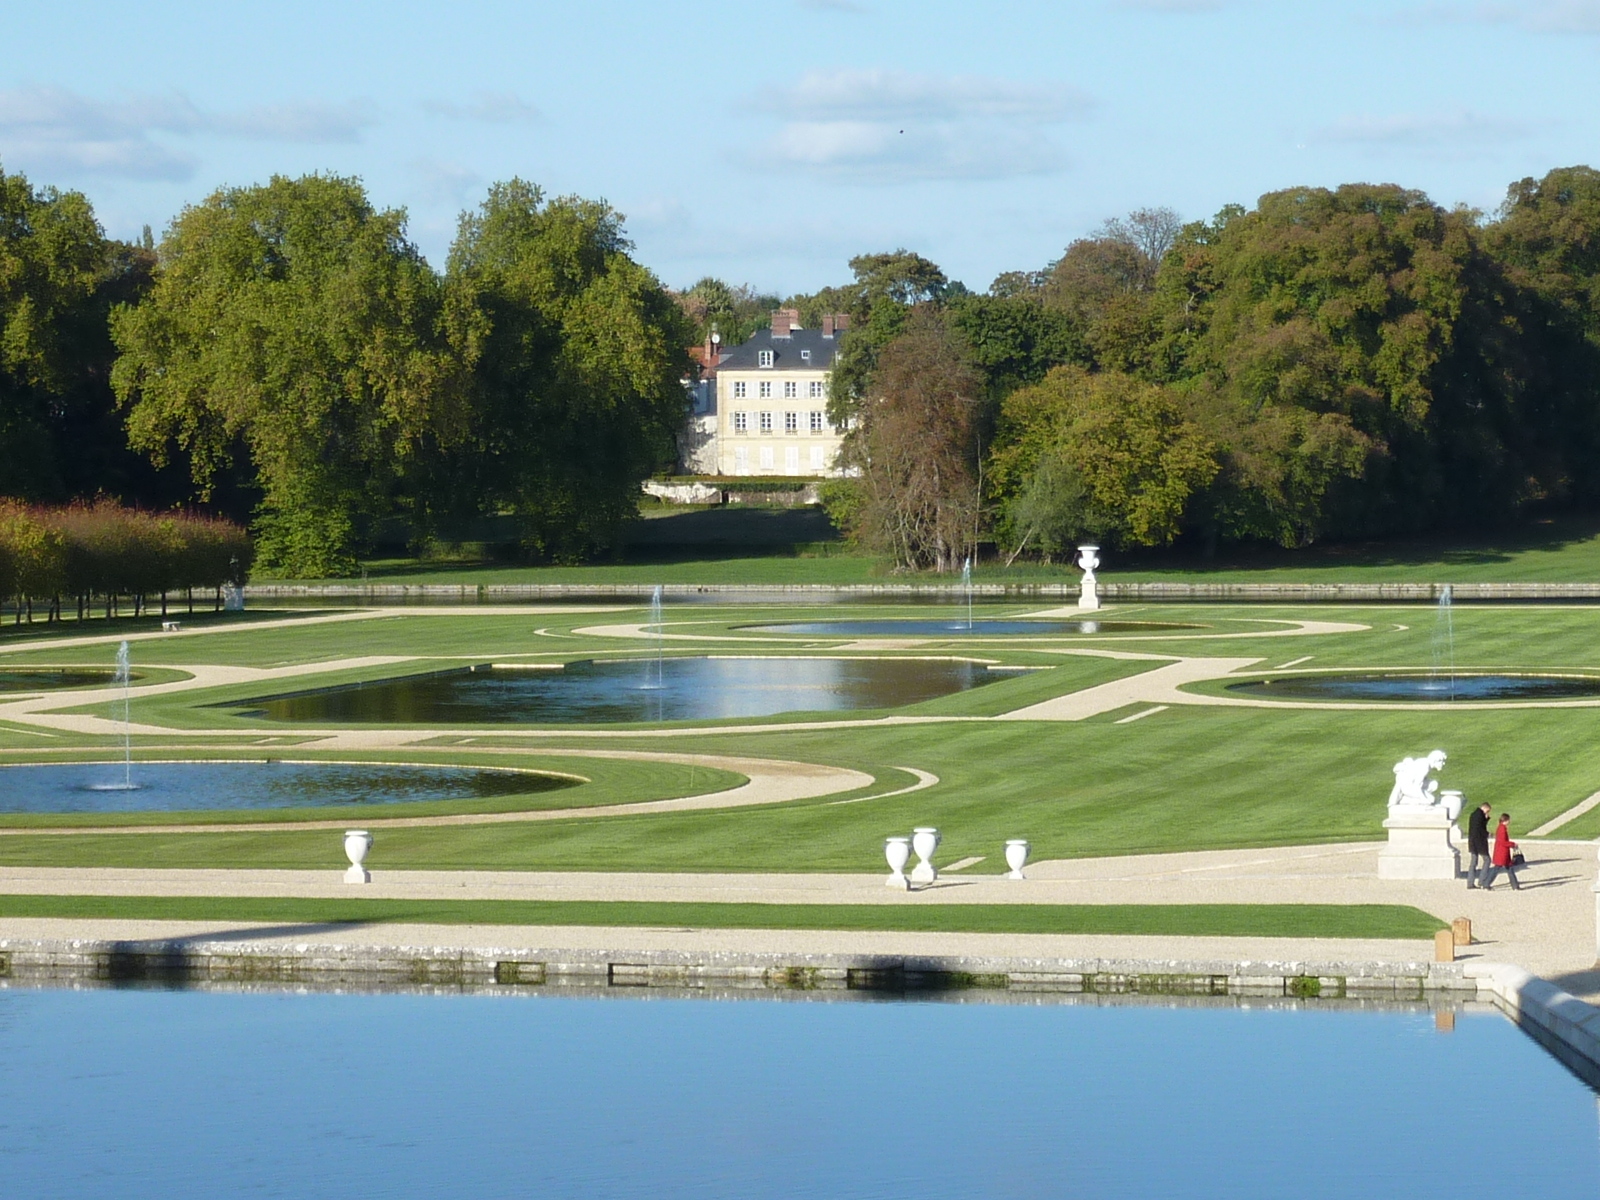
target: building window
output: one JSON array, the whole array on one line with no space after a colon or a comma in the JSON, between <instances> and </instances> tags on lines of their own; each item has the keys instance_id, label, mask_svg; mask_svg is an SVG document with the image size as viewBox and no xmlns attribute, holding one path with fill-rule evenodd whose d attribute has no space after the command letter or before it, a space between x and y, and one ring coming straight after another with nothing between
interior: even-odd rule
<instances>
[{"instance_id":1,"label":"building window","mask_svg":"<svg viewBox=\"0 0 1600 1200\"><path fill-rule=\"evenodd\" d=\"M765 349L758 352L758 364L761 369L769 369L773 367L774 363L774 352L769 349Z\"/></svg>"},{"instance_id":2,"label":"building window","mask_svg":"<svg viewBox=\"0 0 1600 1200\"><path fill-rule=\"evenodd\" d=\"M793 435L798 433L799 429L799 414L793 411L784 413L784 432L788 435Z\"/></svg>"},{"instance_id":3,"label":"building window","mask_svg":"<svg viewBox=\"0 0 1600 1200\"><path fill-rule=\"evenodd\" d=\"M811 469L820 471L826 469L826 447L819 445L812 445L810 449L810 463Z\"/></svg>"},{"instance_id":4,"label":"building window","mask_svg":"<svg viewBox=\"0 0 1600 1200\"><path fill-rule=\"evenodd\" d=\"M773 413L769 411L763 411L759 413L759 429L762 434L771 434L773 431Z\"/></svg>"},{"instance_id":5,"label":"building window","mask_svg":"<svg viewBox=\"0 0 1600 1200\"><path fill-rule=\"evenodd\" d=\"M733 415L733 431L737 434L742 435L748 433L748 414L743 411L736 411Z\"/></svg>"},{"instance_id":6,"label":"building window","mask_svg":"<svg viewBox=\"0 0 1600 1200\"><path fill-rule=\"evenodd\" d=\"M790 446L785 448L785 472L791 475L798 475L800 468L800 450L798 446Z\"/></svg>"},{"instance_id":7,"label":"building window","mask_svg":"<svg viewBox=\"0 0 1600 1200\"><path fill-rule=\"evenodd\" d=\"M747 393L747 386L745 381L735 381L733 384L733 397L737 399L742 399L746 397Z\"/></svg>"},{"instance_id":8,"label":"building window","mask_svg":"<svg viewBox=\"0 0 1600 1200\"><path fill-rule=\"evenodd\" d=\"M825 385L823 381L811 381L809 385L809 397L815 399L824 397L825 393Z\"/></svg>"},{"instance_id":9,"label":"building window","mask_svg":"<svg viewBox=\"0 0 1600 1200\"><path fill-rule=\"evenodd\" d=\"M783 386L783 394L785 398L797 398L799 393L798 390L798 383L795 381L786 381Z\"/></svg>"},{"instance_id":10,"label":"building window","mask_svg":"<svg viewBox=\"0 0 1600 1200\"><path fill-rule=\"evenodd\" d=\"M800 352L800 357L803 362L809 362L811 359L811 351L808 349L802 349Z\"/></svg>"},{"instance_id":11,"label":"building window","mask_svg":"<svg viewBox=\"0 0 1600 1200\"><path fill-rule=\"evenodd\" d=\"M758 386L759 394L760 398L771 398L773 394L773 386L771 381L761 381Z\"/></svg>"},{"instance_id":12,"label":"building window","mask_svg":"<svg viewBox=\"0 0 1600 1200\"><path fill-rule=\"evenodd\" d=\"M809 424L810 432L814 434L821 434L824 430L824 413L820 411L813 411L809 413ZM744 414L737 414L741 416Z\"/></svg>"},{"instance_id":13,"label":"building window","mask_svg":"<svg viewBox=\"0 0 1600 1200\"><path fill-rule=\"evenodd\" d=\"M759 447L759 460L761 469L771 470L774 466L774 448L770 445Z\"/></svg>"},{"instance_id":14,"label":"building window","mask_svg":"<svg viewBox=\"0 0 1600 1200\"><path fill-rule=\"evenodd\" d=\"M735 447L734 460L734 466L735 474L743 475L749 473L749 448L745 446Z\"/></svg>"}]
</instances>

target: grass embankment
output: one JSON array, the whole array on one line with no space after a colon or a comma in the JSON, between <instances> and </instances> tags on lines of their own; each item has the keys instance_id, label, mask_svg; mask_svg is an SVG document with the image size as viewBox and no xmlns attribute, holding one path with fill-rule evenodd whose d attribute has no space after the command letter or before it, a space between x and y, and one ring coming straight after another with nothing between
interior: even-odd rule
<instances>
[{"instance_id":1,"label":"grass embankment","mask_svg":"<svg viewBox=\"0 0 1600 1200\"><path fill-rule=\"evenodd\" d=\"M1324 544L1294 551L1270 547L1228 547L1210 559L1190 549L1105 552L1104 581L1383 583L1388 582L1600 582L1600 516L1585 515L1542 520L1494 532L1375 542ZM837 545L771 549L758 544L683 546L675 557L664 554L665 547L639 547L623 562L567 567L519 567L487 562L444 563L402 559L375 560L366 564L367 582L377 584L511 585L516 584L729 584L762 585L897 583L953 585L953 576L892 574L887 564ZM976 568L973 578L982 583L1076 583L1081 573L1066 563L1049 566L1022 561L1007 569L993 560Z\"/></svg>"},{"instance_id":2,"label":"grass embankment","mask_svg":"<svg viewBox=\"0 0 1600 1200\"><path fill-rule=\"evenodd\" d=\"M705 929L795 930L1317 938L1427 939L1446 925L1415 907L1396 905L1181 905L753 904L605 901L452 901L434 900L0 895L0 917L221 921L309 924L411 924L630 927Z\"/></svg>"}]
</instances>

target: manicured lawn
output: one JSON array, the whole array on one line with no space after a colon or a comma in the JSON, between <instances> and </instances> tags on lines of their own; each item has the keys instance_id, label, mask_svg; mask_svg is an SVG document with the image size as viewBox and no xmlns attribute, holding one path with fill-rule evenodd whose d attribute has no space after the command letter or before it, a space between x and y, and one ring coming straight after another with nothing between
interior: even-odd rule
<instances>
[{"instance_id":1,"label":"manicured lawn","mask_svg":"<svg viewBox=\"0 0 1600 1200\"><path fill-rule=\"evenodd\" d=\"M1446 926L1431 915L1406 905L1041 905L891 904L875 905L556 901L453 901L429 900L2 895L0 917L231 921L308 924L383 923L874 931L1329 938L1424 939Z\"/></svg>"},{"instance_id":2,"label":"manicured lawn","mask_svg":"<svg viewBox=\"0 0 1600 1200\"><path fill-rule=\"evenodd\" d=\"M1441 782L1512 813L1514 829L1528 830L1600 789L1600 709L1356 710L1179 706L1127 725L1133 707L1074 722L992 721L985 718L1161 666L1169 655L1255 659L1243 676L1295 662L1295 669L1430 668L1451 658L1435 608L1427 605L1247 606L1113 606L1106 617L1175 621L1200 628L1032 641L950 636L915 645L819 637L776 639L743 629L750 624L831 616L926 617L929 606L676 605L667 611L670 653L956 655L1047 668L902 710L827 714L844 728L805 729L796 715L673 727L546 727L537 745L756 756L855 767L878 779L862 796L907 786L911 767L937 775L937 785L910 794L839 805L840 796L748 808L537 822L381 830L371 859L374 869L881 871L883 837L929 823L943 830L940 862L982 856L974 872L1000 871L1003 841L1027 836L1037 859L1379 839L1394 761L1441 746L1451 757ZM548 661L651 653L648 641L582 632L592 626L639 623L643 609L611 614L495 610L450 615L420 609L392 617L280 629L249 629L135 643L135 665L279 666L385 654L418 655L418 661L134 699L133 718L177 728L237 731L236 753L267 736L292 740L313 730L240 718L213 704L279 691L516 655ZM16 864L334 868L344 862L338 837L278 822L257 832L0 837L0 862ZM1458 669L1600 669L1600 607L1459 605L1454 612L1454 661ZM502 759L444 742L374 755L394 760L549 766L591 776L595 783L537 798L539 805L593 805L714 790L706 775L667 765L509 755ZM0 762L112 748L109 739L0 727ZM190 735L134 738L136 754L207 758L219 752ZM106 662L114 645L51 649L48 644L4 662ZM1289 637L1265 636L1290 620L1344 621L1357 631ZM459 734L506 748L523 744L488 727L459 726ZM930 724L891 724L878 718L902 714L945 718ZM1010 615L1040 607L1021 603L990 607L989 614ZM1600 811L1569 830L1600 833Z\"/></svg>"}]
</instances>

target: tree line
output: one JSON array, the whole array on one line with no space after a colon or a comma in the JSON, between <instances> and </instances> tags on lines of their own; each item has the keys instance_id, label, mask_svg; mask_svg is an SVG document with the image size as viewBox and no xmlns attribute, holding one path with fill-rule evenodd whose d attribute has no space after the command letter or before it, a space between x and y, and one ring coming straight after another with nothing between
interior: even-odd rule
<instances>
[{"instance_id":1,"label":"tree line","mask_svg":"<svg viewBox=\"0 0 1600 1200\"><path fill-rule=\"evenodd\" d=\"M610 545L635 509L640 480L668 462L684 407L693 321L657 278L631 258L620 215L602 202L549 196L521 179L495 184L479 208L462 215L445 271L433 271L406 236L404 212L375 208L357 180L318 174L219 191L180 213L160 237L134 246L105 238L86 199L0 173L0 495L45 502L104 493L152 507L194 502L251 521L257 568L267 574L313 577L350 573L367 532L382 518L400 514L421 541L484 515L515 516L529 555L556 560L582 557Z\"/></svg>"},{"instance_id":2,"label":"tree line","mask_svg":"<svg viewBox=\"0 0 1600 1200\"><path fill-rule=\"evenodd\" d=\"M852 474L828 488L829 509L863 545L904 567L948 569L990 541L1006 556L1057 557L1081 539L1128 547L1266 541L1288 546L1504 522L1534 506L1594 506L1600 494L1600 172L1574 166L1514 184L1496 214L1448 208L1393 184L1287 189L1188 224L1159 207L1111 221L1038 270L1004 272L979 294L909 250L853 258L850 282L787 298L707 277L677 295L634 259L620 215L603 202L547 195L521 179L498 184L461 219L444 270L434 271L407 238L404 212L375 208L357 180L318 174L217 191L135 244L105 238L86 199L0 172L0 495L48 505L103 494L156 510L189 503L250 522L259 571L307 577L348 573L375 523L398 514L421 542L488 515L514 517L531 559L568 561L606 550L635 511L639 480L670 463L673 434L686 415L687 346L715 331L732 347L788 306L809 326L829 311L850 313L828 401Z\"/></svg>"},{"instance_id":3,"label":"tree line","mask_svg":"<svg viewBox=\"0 0 1600 1200\"><path fill-rule=\"evenodd\" d=\"M75 602L77 619L82 620L99 600L107 617L118 615L120 598L128 597L135 617L145 610L150 598L158 598L161 615L167 614L169 597L181 593L187 608L192 611L195 589L211 590L218 606L224 584L241 584L250 567L251 544L243 528L225 519L181 512L156 513L124 508L111 502L50 507L0 501L0 598L17 600L14 621L33 620L36 606L48 622L62 618L64 598Z\"/></svg>"}]
</instances>

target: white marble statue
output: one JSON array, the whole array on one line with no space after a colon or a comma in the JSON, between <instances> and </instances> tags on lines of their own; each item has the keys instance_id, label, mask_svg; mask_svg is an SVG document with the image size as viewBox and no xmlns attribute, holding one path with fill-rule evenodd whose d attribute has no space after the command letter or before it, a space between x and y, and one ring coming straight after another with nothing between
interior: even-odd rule
<instances>
[{"instance_id":1,"label":"white marble statue","mask_svg":"<svg viewBox=\"0 0 1600 1200\"><path fill-rule=\"evenodd\" d=\"M1406 757L1394 766L1395 783L1388 800L1389 808L1404 807L1428 808L1440 805L1438 781L1429 779L1430 774L1443 768L1447 760L1446 752L1435 749L1423 757Z\"/></svg>"}]
</instances>

